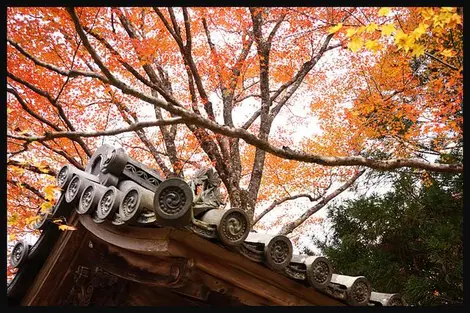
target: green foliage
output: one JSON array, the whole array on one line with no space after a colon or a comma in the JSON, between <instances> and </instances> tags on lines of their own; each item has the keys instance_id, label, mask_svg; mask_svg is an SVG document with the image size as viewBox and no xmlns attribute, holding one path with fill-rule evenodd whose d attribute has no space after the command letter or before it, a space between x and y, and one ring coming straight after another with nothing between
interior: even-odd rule
<instances>
[{"instance_id":1,"label":"green foliage","mask_svg":"<svg viewBox=\"0 0 470 313\"><path fill-rule=\"evenodd\" d=\"M422 183L415 175L408 173L399 173L394 179L392 191L381 196L374 194L347 201L330 207L329 216L332 222L333 237L325 244L316 240L325 255L330 258L337 273L355 276L364 274L371 282L374 290L382 292L401 292L410 305L434 305L463 303L463 175L439 174L430 174Z\"/></svg>"}]
</instances>

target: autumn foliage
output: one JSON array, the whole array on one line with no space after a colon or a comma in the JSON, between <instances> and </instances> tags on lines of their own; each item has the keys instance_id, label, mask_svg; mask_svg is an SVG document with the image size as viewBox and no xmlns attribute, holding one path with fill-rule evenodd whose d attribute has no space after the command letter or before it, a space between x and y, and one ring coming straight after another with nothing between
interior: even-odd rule
<instances>
[{"instance_id":1,"label":"autumn foliage","mask_svg":"<svg viewBox=\"0 0 470 313\"><path fill-rule=\"evenodd\" d=\"M434 159L463 144L463 14L461 9L432 7L422 8L317 8L248 8L244 7L208 8L107 8L9 7L7 11L7 162L8 232L10 241L25 235L38 210L46 211L51 208L58 193L54 179L55 171L66 162L83 169L89 157L104 142L123 147L130 156L159 171L163 176L176 175L188 177L202 166L214 166L223 181L224 194L232 207L241 207L253 217L278 198L295 199L296 194L306 194L316 201L327 195L332 182L345 183L360 172L358 167L383 170L406 168L415 171L463 172L463 165L454 159L438 164ZM67 221L55 221L66 230Z\"/></svg>"}]
</instances>

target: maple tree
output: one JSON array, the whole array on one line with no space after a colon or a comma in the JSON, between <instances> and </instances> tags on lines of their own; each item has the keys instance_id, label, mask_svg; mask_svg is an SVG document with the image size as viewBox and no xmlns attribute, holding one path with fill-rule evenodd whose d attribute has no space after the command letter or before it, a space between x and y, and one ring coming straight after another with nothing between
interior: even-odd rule
<instances>
[{"instance_id":1,"label":"maple tree","mask_svg":"<svg viewBox=\"0 0 470 313\"><path fill-rule=\"evenodd\" d=\"M143 8L78 8L10 7L7 11L7 183L9 240L24 232L38 210L49 210L58 192L54 187L55 170L65 162L83 170L89 156L106 139L124 147L129 155L157 170L165 177L171 175L188 176L202 166L214 166L223 182L223 191L232 207L241 207L257 222L275 207L300 198L308 198L314 205L280 231L287 234L312 220L311 216L358 179L366 168L373 170L413 169L425 175L426 171L458 173L463 171L462 163L453 159L445 163L429 162L428 155L444 155L449 147L461 146L463 133L463 15L460 8L244 8ZM298 127L309 132L298 141L294 137ZM253 214L260 205L265 205L262 215ZM333 179L342 185L331 189ZM56 221L65 230L67 221ZM305 112L300 118L293 110Z\"/></svg>"}]
</instances>

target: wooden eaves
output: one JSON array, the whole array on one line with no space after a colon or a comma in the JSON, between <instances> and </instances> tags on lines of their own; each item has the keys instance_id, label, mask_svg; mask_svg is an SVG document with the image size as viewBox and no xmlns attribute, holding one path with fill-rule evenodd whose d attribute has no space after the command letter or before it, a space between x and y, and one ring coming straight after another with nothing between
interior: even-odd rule
<instances>
[{"instance_id":1,"label":"wooden eaves","mask_svg":"<svg viewBox=\"0 0 470 313\"><path fill-rule=\"evenodd\" d=\"M52 249L47 259L22 300L21 305L32 306L57 305L66 297L74 285L73 276L75 269L81 264L98 265L110 273L134 284L147 286L147 296L143 296L141 287L133 294L129 294L129 298L141 298L140 300L128 299L127 304L144 305L198 305L211 304L209 294L218 294L220 303L235 305L248 305L307 306L311 305L332 306L340 306L344 304L311 288L305 286L248 259L217 244L201 238L194 234L170 227L160 228L147 228L127 226L116 227L109 223L95 224L88 215L79 216L73 211L71 218L72 223L78 230L64 232ZM164 301L155 301L157 292L164 293ZM154 288L156 293L149 292Z\"/></svg>"}]
</instances>

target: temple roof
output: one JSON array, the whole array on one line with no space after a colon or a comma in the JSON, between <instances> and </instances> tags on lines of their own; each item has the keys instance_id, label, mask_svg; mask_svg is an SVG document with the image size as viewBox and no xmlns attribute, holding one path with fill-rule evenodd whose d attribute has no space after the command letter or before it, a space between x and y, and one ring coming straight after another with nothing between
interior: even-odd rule
<instances>
[{"instance_id":1,"label":"temple roof","mask_svg":"<svg viewBox=\"0 0 470 313\"><path fill-rule=\"evenodd\" d=\"M217 305L337 305L370 306L406 305L401 295L376 292L366 277L335 274L329 260L321 255L294 255L289 237L256 232L252 229L247 215L238 208L221 209L216 172L211 169L201 170L195 177L188 181L175 177L164 179L157 172L126 155L124 150L105 145L96 150L83 171L66 164L59 172L57 180L63 191L50 213L38 212L39 218L34 227L41 230L41 235L34 245L21 241L16 244L11 255L11 263L19 270L8 286L8 301L10 305L192 305L196 306ZM68 222L76 227L75 231L62 232L50 221L59 217L66 217Z\"/></svg>"}]
</instances>

